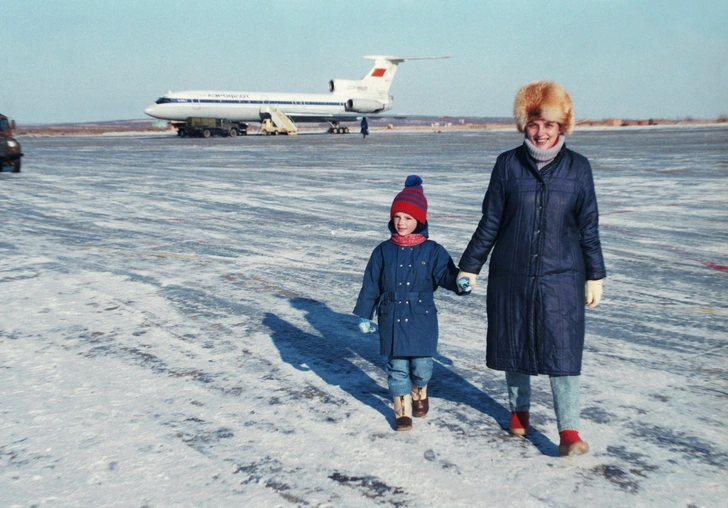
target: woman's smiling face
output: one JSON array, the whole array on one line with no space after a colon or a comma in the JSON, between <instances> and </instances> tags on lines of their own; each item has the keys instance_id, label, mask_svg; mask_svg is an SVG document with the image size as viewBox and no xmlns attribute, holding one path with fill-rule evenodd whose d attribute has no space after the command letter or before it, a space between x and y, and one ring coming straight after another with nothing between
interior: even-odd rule
<instances>
[{"instance_id":1,"label":"woman's smiling face","mask_svg":"<svg viewBox=\"0 0 728 508\"><path fill-rule=\"evenodd\" d=\"M560 124L556 122L548 121L541 119L533 119L528 122L526 126L526 135L528 140L539 149L548 149L553 147L558 141L558 139L562 132Z\"/></svg>"}]
</instances>

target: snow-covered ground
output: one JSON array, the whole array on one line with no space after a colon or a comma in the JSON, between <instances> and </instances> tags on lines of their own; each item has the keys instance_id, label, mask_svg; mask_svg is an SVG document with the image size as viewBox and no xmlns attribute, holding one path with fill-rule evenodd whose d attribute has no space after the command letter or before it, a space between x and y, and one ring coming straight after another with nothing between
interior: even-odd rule
<instances>
[{"instance_id":1,"label":"snow-covered ground","mask_svg":"<svg viewBox=\"0 0 728 508\"><path fill-rule=\"evenodd\" d=\"M602 239L609 273L601 306L587 312L587 343L582 381L582 436L592 445L589 455L557 458L558 438L547 377L534 378L533 432L527 439L508 437L504 375L485 368L485 276L470 298L437 292L442 337L431 392L431 412L408 432L396 433L376 338L360 334L351 313L369 253L385 237L389 206L409 173L422 175L429 204L431 238L443 244L457 262L479 220L479 208L496 154L521 142L516 132L374 133L371 137L314 135L198 140L155 135L24 138L23 174L0 173L0 254L0 506L434 506L612 507L617 506L708 507L728 506L728 375L728 127L626 131L577 131L566 143L592 160L602 216Z\"/></svg>"}]
</instances>

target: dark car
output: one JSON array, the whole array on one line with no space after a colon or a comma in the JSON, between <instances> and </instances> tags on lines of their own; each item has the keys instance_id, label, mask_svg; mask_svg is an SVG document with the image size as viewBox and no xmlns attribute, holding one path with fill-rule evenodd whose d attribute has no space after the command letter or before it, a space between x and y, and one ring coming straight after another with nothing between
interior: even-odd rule
<instances>
[{"instance_id":1,"label":"dark car","mask_svg":"<svg viewBox=\"0 0 728 508\"><path fill-rule=\"evenodd\" d=\"M21 170L21 157L23 156L20 145L16 139L12 137L12 131L15 127L15 122L10 120L5 116L0 114L0 170L6 166L14 173L19 173Z\"/></svg>"}]
</instances>

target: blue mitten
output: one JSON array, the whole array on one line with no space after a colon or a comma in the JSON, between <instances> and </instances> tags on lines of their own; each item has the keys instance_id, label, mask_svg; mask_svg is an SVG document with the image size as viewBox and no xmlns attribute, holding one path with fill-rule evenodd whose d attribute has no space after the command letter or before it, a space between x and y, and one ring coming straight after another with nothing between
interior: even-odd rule
<instances>
[{"instance_id":1,"label":"blue mitten","mask_svg":"<svg viewBox=\"0 0 728 508\"><path fill-rule=\"evenodd\" d=\"M366 334L369 333L377 333L377 325L369 320L364 318L360 318L360 322L358 326L362 333Z\"/></svg>"},{"instance_id":2,"label":"blue mitten","mask_svg":"<svg viewBox=\"0 0 728 508\"><path fill-rule=\"evenodd\" d=\"M472 290L470 278L466 277L461 277L457 282L457 284L459 288L461 293L465 294L469 294Z\"/></svg>"}]
</instances>

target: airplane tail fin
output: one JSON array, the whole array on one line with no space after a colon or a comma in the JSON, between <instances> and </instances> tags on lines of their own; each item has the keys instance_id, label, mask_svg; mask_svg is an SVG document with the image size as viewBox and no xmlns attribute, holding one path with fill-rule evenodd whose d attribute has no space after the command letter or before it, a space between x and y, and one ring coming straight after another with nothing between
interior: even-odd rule
<instances>
[{"instance_id":1,"label":"airplane tail fin","mask_svg":"<svg viewBox=\"0 0 728 508\"><path fill-rule=\"evenodd\" d=\"M366 75L360 80L330 80L328 89L333 93L339 95L345 95L349 98L356 98L376 100L390 102L388 93L399 64L408 60L425 59L436 59L451 58L447 56L435 56L401 57L378 55L363 57L374 61L374 65Z\"/></svg>"}]
</instances>

